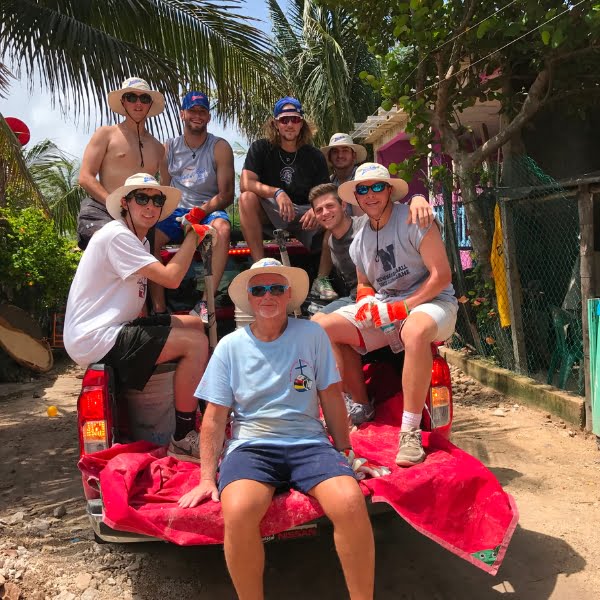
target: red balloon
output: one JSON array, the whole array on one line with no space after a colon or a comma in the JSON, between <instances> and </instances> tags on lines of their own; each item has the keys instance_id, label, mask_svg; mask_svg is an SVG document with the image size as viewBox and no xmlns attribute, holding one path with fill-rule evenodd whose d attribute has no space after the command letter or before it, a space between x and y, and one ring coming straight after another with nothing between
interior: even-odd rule
<instances>
[{"instance_id":1,"label":"red balloon","mask_svg":"<svg viewBox=\"0 0 600 600\"><path fill-rule=\"evenodd\" d=\"M13 117L6 117L5 120L8 125L15 135L22 146L24 146L29 142L31 137L29 128L24 122L17 118Z\"/></svg>"}]
</instances>

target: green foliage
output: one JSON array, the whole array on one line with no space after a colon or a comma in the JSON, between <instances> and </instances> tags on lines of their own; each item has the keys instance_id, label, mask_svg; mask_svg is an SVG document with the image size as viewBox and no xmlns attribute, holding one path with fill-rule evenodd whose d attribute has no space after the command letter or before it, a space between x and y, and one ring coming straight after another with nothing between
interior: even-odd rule
<instances>
[{"instance_id":1,"label":"green foliage","mask_svg":"<svg viewBox=\"0 0 600 600\"><path fill-rule=\"evenodd\" d=\"M66 302L68 291L80 257L72 242L58 234L53 223L41 210L34 208L19 210L8 208L0 209L0 298L14 303L24 309L38 314L45 309L60 307Z\"/></svg>"},{"instance_id":2,"label":"green foliage","mask_svg":"<svg viewBox=\"0 0 600 600\"><path fill-rule=\"evenodd\" d=\"M366 44L358 38L357 23L343 7L331 9L320 5L314 0L292 0L287 3L285 14L277 0L267 0L272 20L276 54L282 81L286 82L282 92L296 96L302 101L305 111L317 128L316 145L325 145L333 133L353 131L355 122L363 120L375 111L380 101L380 92L370 85L379 74L379 60L369 52Z\"/></svg>"}]
</instances>

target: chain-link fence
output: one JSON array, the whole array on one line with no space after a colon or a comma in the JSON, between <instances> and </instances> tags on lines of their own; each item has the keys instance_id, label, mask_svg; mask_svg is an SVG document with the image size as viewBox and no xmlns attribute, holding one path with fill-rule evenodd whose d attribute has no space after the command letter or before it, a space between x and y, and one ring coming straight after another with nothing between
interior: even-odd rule
<instances>
[{"instance_id":1,"label":"chain-link fence","mask_svg":"<svg viewBox=\"0 0 600 600\"><path fill-rule=\"evenodd\" d=\"M531 158L523 157L504 166L504 173L510 172L511 187L487 188L479 194L474 207L485 224L491 246L482 258L473 252L473 265L465 265L463 259L461 272L456 271L455 283L460 304L456 333L452 342L453 347L470 346L478 353L492 359L501 366L584 395L582 308L580 272L580 233L577 188L561 185L542 172ZM455 245L460 234L461 216L459 203L453 206ZM457 254L449 246L452 241L445 226L445 239L450 254Z\"/></svg>"}]
</instances>

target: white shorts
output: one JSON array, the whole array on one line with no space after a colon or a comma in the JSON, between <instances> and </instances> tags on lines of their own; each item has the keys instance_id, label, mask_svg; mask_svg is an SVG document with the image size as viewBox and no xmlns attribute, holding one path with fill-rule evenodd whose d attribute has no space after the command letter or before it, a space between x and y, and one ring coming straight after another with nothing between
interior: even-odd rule
<instances>
[{"instance_id":1,"label":"white shorts","mask_svg":"<svg viewBox=\"0 0 600 600\"><path fill-rule=\"evenodd\" d=\"M443 300L435 299L411 309L410 314L420 313L424 313L428 315L434 320L437 325L437 332L434 341L444 341L450 337L454 331L457 318L458 304ZM363 354L370 352L389 345L386 335L378 328L373 327L366 329L359 329L355 318L356 312L356 303L336 310L333 314L338 314L342 316L352 323L358 329L363 340L364 346L354 347L358 353ZM397 327L400 331L405 321L395 323Z\"/></svg>"}]
</instances>

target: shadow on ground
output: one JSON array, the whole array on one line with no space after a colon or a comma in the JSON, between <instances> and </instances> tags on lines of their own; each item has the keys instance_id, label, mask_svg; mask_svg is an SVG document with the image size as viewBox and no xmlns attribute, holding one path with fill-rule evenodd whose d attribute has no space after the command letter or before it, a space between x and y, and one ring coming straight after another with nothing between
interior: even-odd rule
<instances>
[{"instance_id":1,"label":"shadow on ground","mask_svg":"<svg viewBox=\"0 0 600 600\"><path fill-rule=\"evenodd\" d=\"M499 575L492 577L437 545L414 530L395 515L379 516L374 524L377 544L376 591L375 598L379 600L483 600L509 596L531 600L545 600L551 597L559 574L568 575L584 570L586 562L563 540L517 527ZM133 583L133 590L140 599L149 600L178 591L182 597L193 594L204 600L232 600L236 598L228 577L221 548L190 548L145 544L133 550L145 555L142 572ZM267 599L285 598L289 600L339 600L348 598L331 535L327 532L317 539L282 542L266 545L265 587Z\"/></svg>"}]
</instances>

